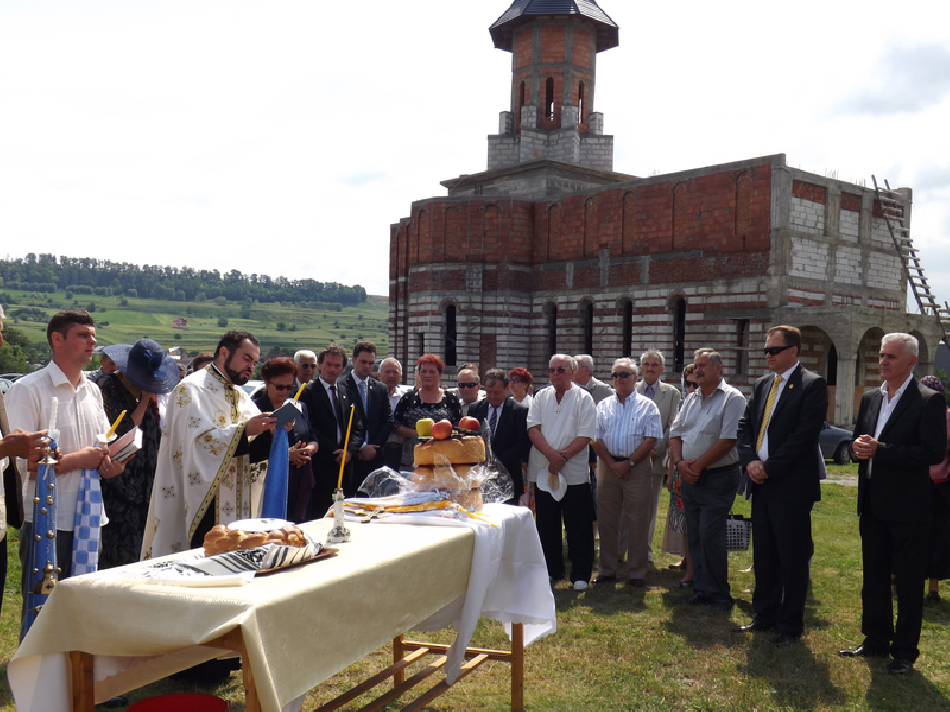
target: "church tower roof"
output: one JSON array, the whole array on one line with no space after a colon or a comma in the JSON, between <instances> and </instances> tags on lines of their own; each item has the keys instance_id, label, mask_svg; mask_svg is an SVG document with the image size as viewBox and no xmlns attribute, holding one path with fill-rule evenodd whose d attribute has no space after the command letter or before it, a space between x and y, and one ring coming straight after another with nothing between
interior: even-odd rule
<instances>
[{"instance_id":1,"label":"church tower roof","mask_svg":"<svg viewBox=\"0 0 950 712\"><path fill-rule=\"evenodd\" d=\"M597 25L597 51L601 52L619 45L619 27L599 6L595 0L515 0L508 10L497 19L489 29L496 48L512 52L512 36L515 28L540 16L580 16L591 20Z\"/></svg>"}]
</instances>

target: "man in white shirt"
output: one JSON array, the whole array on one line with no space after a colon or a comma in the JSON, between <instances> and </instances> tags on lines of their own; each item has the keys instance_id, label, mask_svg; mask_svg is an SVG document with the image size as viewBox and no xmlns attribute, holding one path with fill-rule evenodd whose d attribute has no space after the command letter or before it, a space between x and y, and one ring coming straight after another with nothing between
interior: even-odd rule
<instances>
[{"instance_id":1,"label":"man in white shirt","mask_svg":"<svg viewBox=\"0 0 950 712\"><path fill-rule=\"evenodd\" d=\"M405 393L411 391L412 387L402 383L402 366L398 360L392 357L383 359L380 365L380 379L389 391L391 412L395 412L396 405ZM383 447L385 465L398 472L400 468L403 453L404 439L392 432Z\"/></svg>"},{"instance_id":2,"label":"man in white shirt","mask_svg":"<svg viewBox=\"0 0 950 712\"><path fill-rule=\"evenodd\" d=\"M58 413L55 428L59 430L58 444L61 455L57 469L57 554L61 580L71 575L74 519L78 500L82 470L98 470L99 477L110 478L123 473L124 464L111 461L106 448L95 447L97 435L106 433L110 426L103 409L102 398L98 387L84 376L83 367L91 361L96 342L94 320L85 310L66 310L55 314L48 323L47 339L52 351L52 360L45 368L20 378L7 393L6 402L11 428L32 432L38 431L50 425L52 398L58 398ZM33 500L37 465L33 462L30 466L30 477L23 488L24 520L20 536L20 554L22 570L23 614L21 621L21 636L25 634L26 608L30 574L28 561L33 534Z\"/></svg>"},{"instance_id":3,"label":"man in white shirt","mask_svg":"<svg viewBox=\"0 0 950 712\"><path fill-rule=\"evenodd\" d=\"M593 566L594 547L593 536L593 506L588 459L588 444L596 434L596 412L591 394L572 383L576 365L573 358L565 354L556 354L550 359L548 371L552 386L537 393L529 410L527 426L533 448L529 456L527 503L535 506L537 527L550 577L555 580L563 579L565 572L561 541L561 521L563 517L568 543L568 552L572 565L570 578L576 591L588 588ZM566 482L566 491L560 497L560 475Z\"/></svg>"}]
</instances>

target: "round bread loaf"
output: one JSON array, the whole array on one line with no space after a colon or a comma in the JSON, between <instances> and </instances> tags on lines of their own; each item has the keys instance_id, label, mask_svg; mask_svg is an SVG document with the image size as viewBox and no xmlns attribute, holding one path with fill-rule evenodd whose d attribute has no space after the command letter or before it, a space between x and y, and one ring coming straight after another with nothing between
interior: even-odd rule
<instances>
[{"instance_id":1,"label":"round bread loaf","mask_svg":"<svg viewBox=\"0 0 950 712\"><path fill-rule=\"evenodd\" d=\"M432 440L416 445L414 451L414 466L430 466L451 463L473 464L483 462L486 458L484 439L480 436L465 436L458 439L454 438L445 440Z\"/></svg>"}]
</instances>

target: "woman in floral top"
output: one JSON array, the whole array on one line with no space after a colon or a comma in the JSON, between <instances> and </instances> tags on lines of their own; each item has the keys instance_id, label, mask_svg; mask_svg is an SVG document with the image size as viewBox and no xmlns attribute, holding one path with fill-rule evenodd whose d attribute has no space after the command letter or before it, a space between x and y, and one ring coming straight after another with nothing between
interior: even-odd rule
<instances>
[{"instance_id":1,"label":"woman in floral top","mask_svg":"<svg viewBox=\"0 0 950 712\"><path fill-rule=\"evenodd\" d=\"M430 417L433 421L448 420L452 422L453 426L457 425L462 416L461 403L458 396L441 388L439 383L444 367L442 360L434 354L426 354L418 359L417 364L420 387L405 394L397 404L394 415L395 426L395 434L405 438L414 446L417 434L415 429L416 421ZM411 447L406 447L403 452L411 452ZM403 461L403 468L408 464ZM412 462L407 465L411 468Z\"/></svg>"}]
</instances>

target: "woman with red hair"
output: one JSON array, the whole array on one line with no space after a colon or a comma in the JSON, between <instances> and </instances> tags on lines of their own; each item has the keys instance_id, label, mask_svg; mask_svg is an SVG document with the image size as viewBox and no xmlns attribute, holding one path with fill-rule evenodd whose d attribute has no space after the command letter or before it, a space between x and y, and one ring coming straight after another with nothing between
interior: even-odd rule
<instances>
[{"instance_id":1,"label":"woman with red hair","mask_svg":"<svg viewBox=\"0 0 950 712\"><path fill-rule=\"evenodd\" d=\"M508 375L509 381L509 388L515 401L529 408L533 400L533 396L529 393L533 384L533 377L529 370L520 366L511 370Z\"/></svg>"},{"instance_id":2,"label":"woman with red hair","mask_svg":"<svg viewBox=\"0 0 950 712\"><path fill-rule=\"evenodd\" d=\"M461 403L458 396L440 387L440 380L444 367L442 360L434 354L427 354L417 359L417 371L420 385L418 389L407 392L400 400L394 412L395 434L409 440L414 444L416 436L415 424L419 419L430 418L435 421L448 420L457 425L462 416ZM412 448L404 448L404 453L408 451L411 456Z\"/></svg>"}]
</instances>

